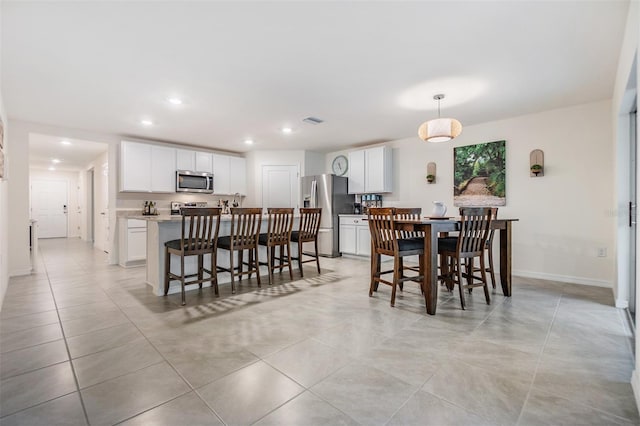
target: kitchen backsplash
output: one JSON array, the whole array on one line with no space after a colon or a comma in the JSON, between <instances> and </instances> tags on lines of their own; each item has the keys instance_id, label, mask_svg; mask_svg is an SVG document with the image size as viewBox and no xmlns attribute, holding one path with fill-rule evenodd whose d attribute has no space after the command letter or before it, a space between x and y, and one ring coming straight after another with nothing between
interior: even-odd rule
<instances>
[{"instance_id":1,"label":"kitchen backsplash","mask_svg":"<svg viewBox=\"0 0 640 426\"><path fill-rule=\"evenodd\" d=\"M115 207L119 210L142 209L145 201L155 201L158 210L162 213L170 210L170 203L173 201L186 203L187 202L207 202L209 206L214 207L218 206L218 200L229 200L230 206L234 197L233 195L216 195L206 194L184 193L172 193L168 194L152 193L147 194L143 193L118 193L117 206ZM237 196L236 199L241 205L244 200L245 196Z\"/></svg>"}]
</instances>

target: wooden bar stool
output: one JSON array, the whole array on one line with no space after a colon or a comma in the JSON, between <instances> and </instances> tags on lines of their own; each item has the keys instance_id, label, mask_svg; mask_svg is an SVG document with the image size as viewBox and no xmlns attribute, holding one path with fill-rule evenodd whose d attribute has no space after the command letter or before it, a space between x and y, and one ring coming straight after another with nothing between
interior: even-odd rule
<instances>
[{"instance_id":1,"label":"wooden bar stool","mask_svg":"<svg viewBox=\"0 0 640 426\"><path fill-rule=\"evenodd\" d=\"M185 305L185 285L198 284L202 288L203 281L210 281L216 295L219 295L217 279L216 258L216 245L219 231L221 208L183 208L181 212L182 218L182 238L178 240L173 240L165 242L165 273L164 294L167 296L171 280L181 280L182 305ZM185 275L184 257L198 255L198 271L193 274ZM171 254L180 256L180 275L172 274L171 269ZM211 270L205 269L203 265L204 254L211 254ZM186 278L197 277L197 279L186 282ZM204 278L204 272L209 273L209 278Z\"/></svg>"},{"instance_id":2,"label":"wooden bar stool","mask_svg":"<svg viewBox=\"0 0 640 426\"><path fill-rule=\"evenodd\" d=\"M298 247L298 257L292 257L292 259L298 261L301 276L304 276L302 264L315 261L317 266L318 273L321 273L319 260L318 247L318 233L320 225L321 215L322 208L300 208L300 226L298 231L293 231L291 234L291 241L297 243ZM307 242L314 242L314 254L303 253L303 244ZM313 259L302 260L303 255L310 257Z\"/></svg>"},{"instance_id":3,"label":"wooden bar stool","mask_svg":"<svg viewBox=\"0 0 640 426\"><path fill-rule=\"evenodd\" d=\"M392 286L391 306L395 306L396 287L407 281L418 281L422 287L424 258L424 242L422 238L414 238L398 239L399 232L395 228L396 208L368 208L368 221L371 235L373 252L372 251L371 280L369 294L370 298L376 290L379 282ZM400 273L401 257L419 255L419 275L406 277ZM386 255L394 258L394 270L380 271L380 255ZM392 281L384 280L381 275L393 273Z\"/></svg>"},{"instance_id":4,"label":"wooden bar stool","mask_svg":"<svg viewBox=\"0 0 640 426\"><path fill-rule=\"evenodd\" d=\"M238 276L240 280L244 274L248 274L250 279L253 273L256 273L259 288L261 285L258 261L258 239L260 231L262 210L261 208L231 208L231 225L230 236L219 237L217 248L229 251L229 268L218 266L218 271L222 271L229 272L231 276L232 293L235 293L235 277ZM243 271L243 250L249 250L249 262L245 263L248 267L247 271ZM234 266L234 252L238 251L238 267Z\"/></svg>"},{"instance_id":5,"label":"wooden bar stool","mask_svg":"<svg viewBox=\"0 0 640 426\"><path fill-rule=\"evenodd\" d=\"M291 250L290 246L293 223L293 208L268 208L268 228L267 233L260 234L259 239L259 244L265 246L267 251L267 263L261 262L259 264L267 264L269 273L269 285L271 285L273 278L273 271L275 267L275 251L278 246L279 249L278 266L281 272L284 267L288 266L289 270L290 279L293 279L291 260Z\"/></svg>"}]
</instances>

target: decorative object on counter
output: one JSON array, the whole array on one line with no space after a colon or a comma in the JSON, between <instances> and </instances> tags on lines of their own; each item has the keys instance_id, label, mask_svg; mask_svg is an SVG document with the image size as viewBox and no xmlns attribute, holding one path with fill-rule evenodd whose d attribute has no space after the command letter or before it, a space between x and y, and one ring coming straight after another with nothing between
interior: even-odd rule
<instances>
[{"instance_id":1,"label":"decorative object on counter","mask_svg":"<svg viewBox=\"0 0 640 426\"><path fill-rule=\"evenodd\" d=\"M498 141L458 147L454 148L454 206L506 206L506 141Z\"/></svg>"},{"instance_id":2,"label":"decorative object on counter","mask_svg":"<svg viewBox=\"0 0 640 426\"><path fill-rule=\"evenodd\" d=\"M543 151L539 149L536 149L530 152L530 177L540 177L544 176L544 155Z\"/></svg>"},{"instance_id":3,"label":"decorative object on counter","mask_svg":"<svg viewBox=\"0 0 640 426\"><path fill-rule=\"evenodd\" d=\"M358 202L355 202L354 205L354 214L362 214L362 204Z\"/></svg>"},{"instance_id":4,"label":"decorative object on counter","mask_svg":"<svg viewBox=\"0 0 640 426\"><path fill-rule=\"evenodd\" d=\"M219 208L220 207L222 210L222 214L230 214L229 200L222 200L222 199L218 201Z\"/></svg>"},{"instance_id":5,"label":"decorative object on counter","mask_svg":"<svg viewBox=\"0 0 640 426\"><path fill-rule=\"evenodd\" d=\"M434 206L432 213L432 217L444 217L447 211L447 208L443 201L435 201L433 202Z\"/></svg>"},{"instance_id":6,"label":"decorative object on counter","mask_svg":"<svg viewBox=\"0 0 640 426\"><path fill-rule=\"evenodd\" d=\"M436 164L433 162L429 162L427 165L427 174L426 178L429 184L430 183L434 183L436 179Z\"/></svg>"},{"instance_id":7,"label":"decorative object on counter","mask_svg":"<svg viewBox=\"0 0 640 426\"><path fill-rule=\"evenodd\" d=\"M362 205L361 213L366 215L369 208L375 208L382 207L382 195L378 194L362 194L361 197L361 207Z\"/></svg>"},{"instance_id":8,"label":"decorative object on counter","mask_svg":"<svg viewBox=\"0 0 640 426\"><path fill-rule=\"evenodd\" d=\"M440 109L440 101L446 96L443 94L438 94L433 97L438 103L438 118L436 119L429 120L421 125L418 130L419 137L425 141L432 142L445 142L453 139L461 133L462 129L462 125L458 120L451 118L441 118Z\"/></svg>"},{"instance_id":9,"label":"decorative object on counter","mask_svg":"<svg viewBox=\"0 0 640 426\"><path fill-rule=\"evenodd\" d=\"M142 214L146 216L154 215L158 215L156 204L154 201L146 201L145 200Z\"/></svg>"},{"instance_id":10,"label":"decorative object on counter","mask_svg":"<svg viewBox=\"0 0 640 426\"><path fill-rule=\"evenodd\" d=\"M240 207L240 203L236 200L237 197L241 197L241 194L239 193L235 193L233 199L232 203L232 207L235 208Z\"/></svg>"},{"instance_id":11,"label":"decorative object on counter","mask_svg":"<svg viewBox=\"0 0 640 426\"><path fill-rule=\"evenodd\" d=\"M335 175L339 176L343 176L347 174L348 168L348 160L346 156L342 155L337 155L334 159L332 163L332 171Z\"/></svg>"}]
</instances>

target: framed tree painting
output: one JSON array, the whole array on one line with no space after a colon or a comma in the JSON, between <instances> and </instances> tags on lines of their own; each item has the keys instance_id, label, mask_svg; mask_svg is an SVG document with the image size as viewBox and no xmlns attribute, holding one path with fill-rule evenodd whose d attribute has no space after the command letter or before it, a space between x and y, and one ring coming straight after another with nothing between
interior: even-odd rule
<instances>
[{"instance_id":1,"label":"framed tree painting","mask_svg":"<svg viewBox=\"0 0 640 426\"><path fill-rule=\"evenodd\" d=\"M460 207L479 206L477 207L506 206L506 161L505 140L454 148L454 205Z\"/></svg>"}]
</instances>

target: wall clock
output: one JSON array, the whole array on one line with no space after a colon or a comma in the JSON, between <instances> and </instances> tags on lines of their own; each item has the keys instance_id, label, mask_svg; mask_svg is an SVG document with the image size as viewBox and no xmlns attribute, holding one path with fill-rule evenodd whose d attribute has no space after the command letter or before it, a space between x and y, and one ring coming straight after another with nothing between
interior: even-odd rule
<instances>
[{"instance_id":1,"label":"wall clock","mask_svg":"<svg viewBox=\"0 0 640 426\"><path fill-rule=\"evenodd\" d=\"M337 155L334 159L332 163L332 172L338 176L345 176L348 170L348 160L346 156L342 155Z\"/></svg>"}]
</instances>

